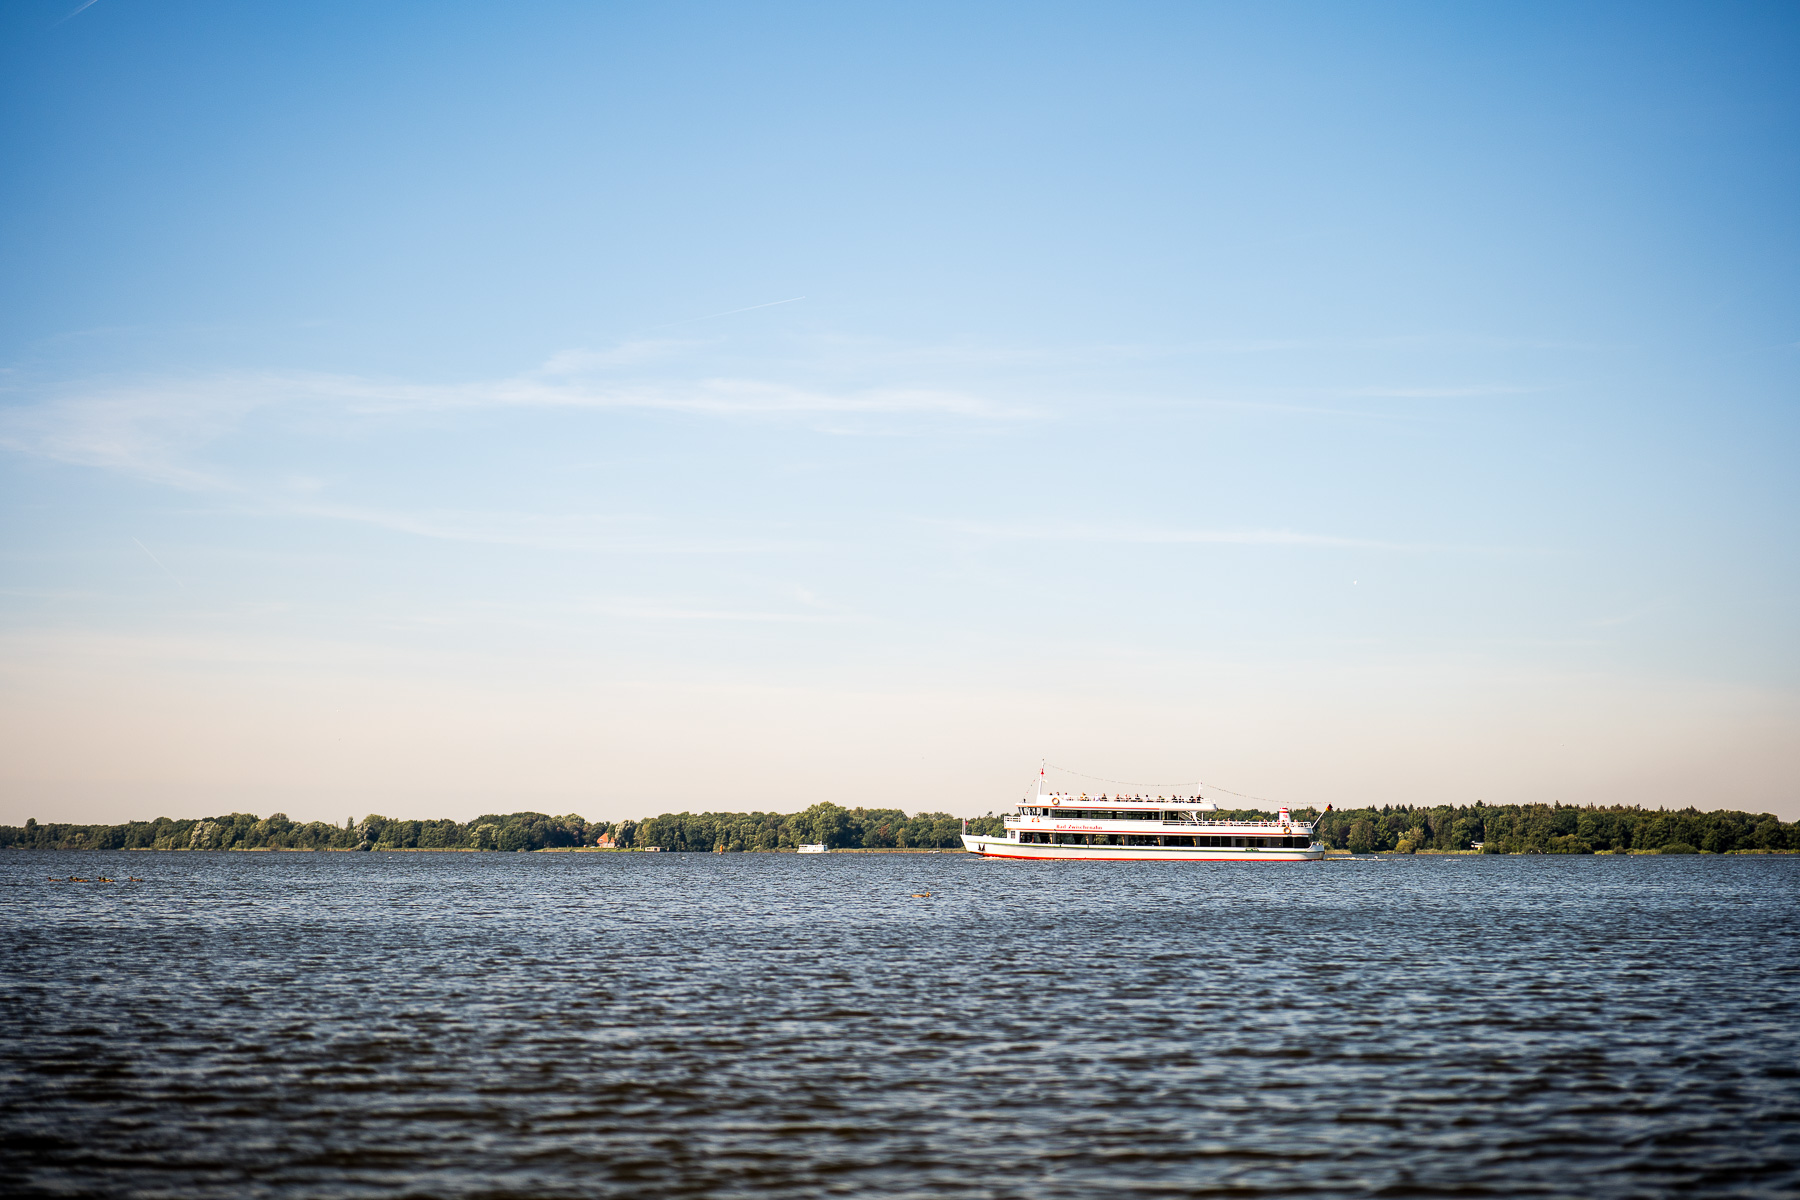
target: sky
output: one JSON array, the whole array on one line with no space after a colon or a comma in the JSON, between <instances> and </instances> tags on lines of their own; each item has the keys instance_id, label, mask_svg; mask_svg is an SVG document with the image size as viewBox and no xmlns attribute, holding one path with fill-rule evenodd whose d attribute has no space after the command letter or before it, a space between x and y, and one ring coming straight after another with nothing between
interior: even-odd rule
<instances>
[{"instance_id":1,"label":"sky","mask_svg":"<svg viewBox=\"0 0 1800 1200\"><path fill-rule=\"evenodd\" d=\"M1616 803L1800 813L1800 10L1791 5L234 4L24 0L0 8L0 823L284 812L297 820L539 811L608 820L672 811L796 810L821 801L967 814L1005 810L1038 776L1067 790L1189 792L1287 805Z\"/></svg>"}]
</instances>

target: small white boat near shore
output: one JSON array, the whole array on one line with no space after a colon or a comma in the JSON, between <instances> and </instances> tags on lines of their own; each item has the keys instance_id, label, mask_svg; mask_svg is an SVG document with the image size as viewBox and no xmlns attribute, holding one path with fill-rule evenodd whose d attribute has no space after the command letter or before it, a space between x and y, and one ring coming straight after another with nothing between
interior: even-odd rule
<instances>
[{"instance_id":1,"label":"small white boat near shore","mask_svg":"<svg viewBox=\"0 0 1800 1200\"><path fill-rule=\"evenodd\" d=\"M798 847L798 853L805 854L822 854L827 852L827 847L823 844L800 844Z\"/></svg>"}]
</instances>

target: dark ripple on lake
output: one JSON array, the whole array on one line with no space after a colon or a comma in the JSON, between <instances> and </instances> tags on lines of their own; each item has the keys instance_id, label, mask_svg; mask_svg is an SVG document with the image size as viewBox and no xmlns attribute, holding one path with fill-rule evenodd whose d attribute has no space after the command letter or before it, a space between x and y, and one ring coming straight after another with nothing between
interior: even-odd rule
<instances>
[{"instance_id":1,"label":"dark ripple on lake","mask_svg":"<svg viewBox=\"0 0 1800 1200\"><path fill-rule=\"evenodd\" d=\"M1301 865L1000 863L957 856L298 854L9 854L0 857L0 1135L7 1192L143 1196L1305 1196L1763 1196L1800 1194L1800 1026L1796 1023L1798 861L1785 858L1424 858ZM68 874L146 877L142 884L48 884Z\"/></svg>"}]
</instances>

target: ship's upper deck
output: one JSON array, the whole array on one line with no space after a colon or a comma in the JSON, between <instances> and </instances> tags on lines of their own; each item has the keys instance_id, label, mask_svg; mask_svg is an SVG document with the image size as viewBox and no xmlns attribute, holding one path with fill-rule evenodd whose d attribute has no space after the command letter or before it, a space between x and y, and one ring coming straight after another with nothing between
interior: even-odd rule
<instances>
[{"instance_id":1,"label":"ship's upper deck","mask_svg":"<svg viewBox=\"0 0 1800 1200\"><path fill-rule=\"evenodd\" d=\"M1138 795L1091 798L1084 794L1043 793L1018 803L1016 815L1004 817L1006 826L1078 824L1087 827L1114 828L1124 830L1141 829L1152 822L1157 826L1211 827L1260 831L1272 834L1311 832L1311 822L1293 820L1284 807L1274 819L1256 821L1224 820L1210 817L1218 806L1202 797L1153 797Z\"/></svg>"}]
</instances>

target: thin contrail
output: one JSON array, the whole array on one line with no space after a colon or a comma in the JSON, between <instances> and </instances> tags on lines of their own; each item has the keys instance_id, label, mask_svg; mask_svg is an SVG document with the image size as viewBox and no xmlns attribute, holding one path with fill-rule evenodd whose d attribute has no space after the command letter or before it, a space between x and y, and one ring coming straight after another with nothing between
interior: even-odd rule
<instances>
[{"instance_id":1,"label":"thin contrail","mask_svg":"<svg viewBox=\"0 0 1800 1200\"><path fill-rule=\"evenodd\" d=\"M184 586L178 578L146 547L134 537L133 542L148 556L177 584L178 588L185 590ZM94 0L89 0L90 4Z\"/></svg>"},{"instance_id":2,"label":"thin contrail","mask_svg":"<svg viewBox=\"0 0 1800 1200\"><path fill-rule=\"evenodd\" d=\"M56 23L58 24L65 22L92 5L97 0L84 0L78 7L70 12L63 18Z\"/></svg>"},{"instance_id":3,"label":"thin contrail","mask_svg":"<svg viewBox=\"0 0 1800 1200\"><path fill-rule=\"evenodd\" d=\"M782 300L734 309L712 314L654 326L651 328L665 328L677 325L691 323L738 313L795 302L806 299L805 295Z\"/></svg>"}]
</instances>

